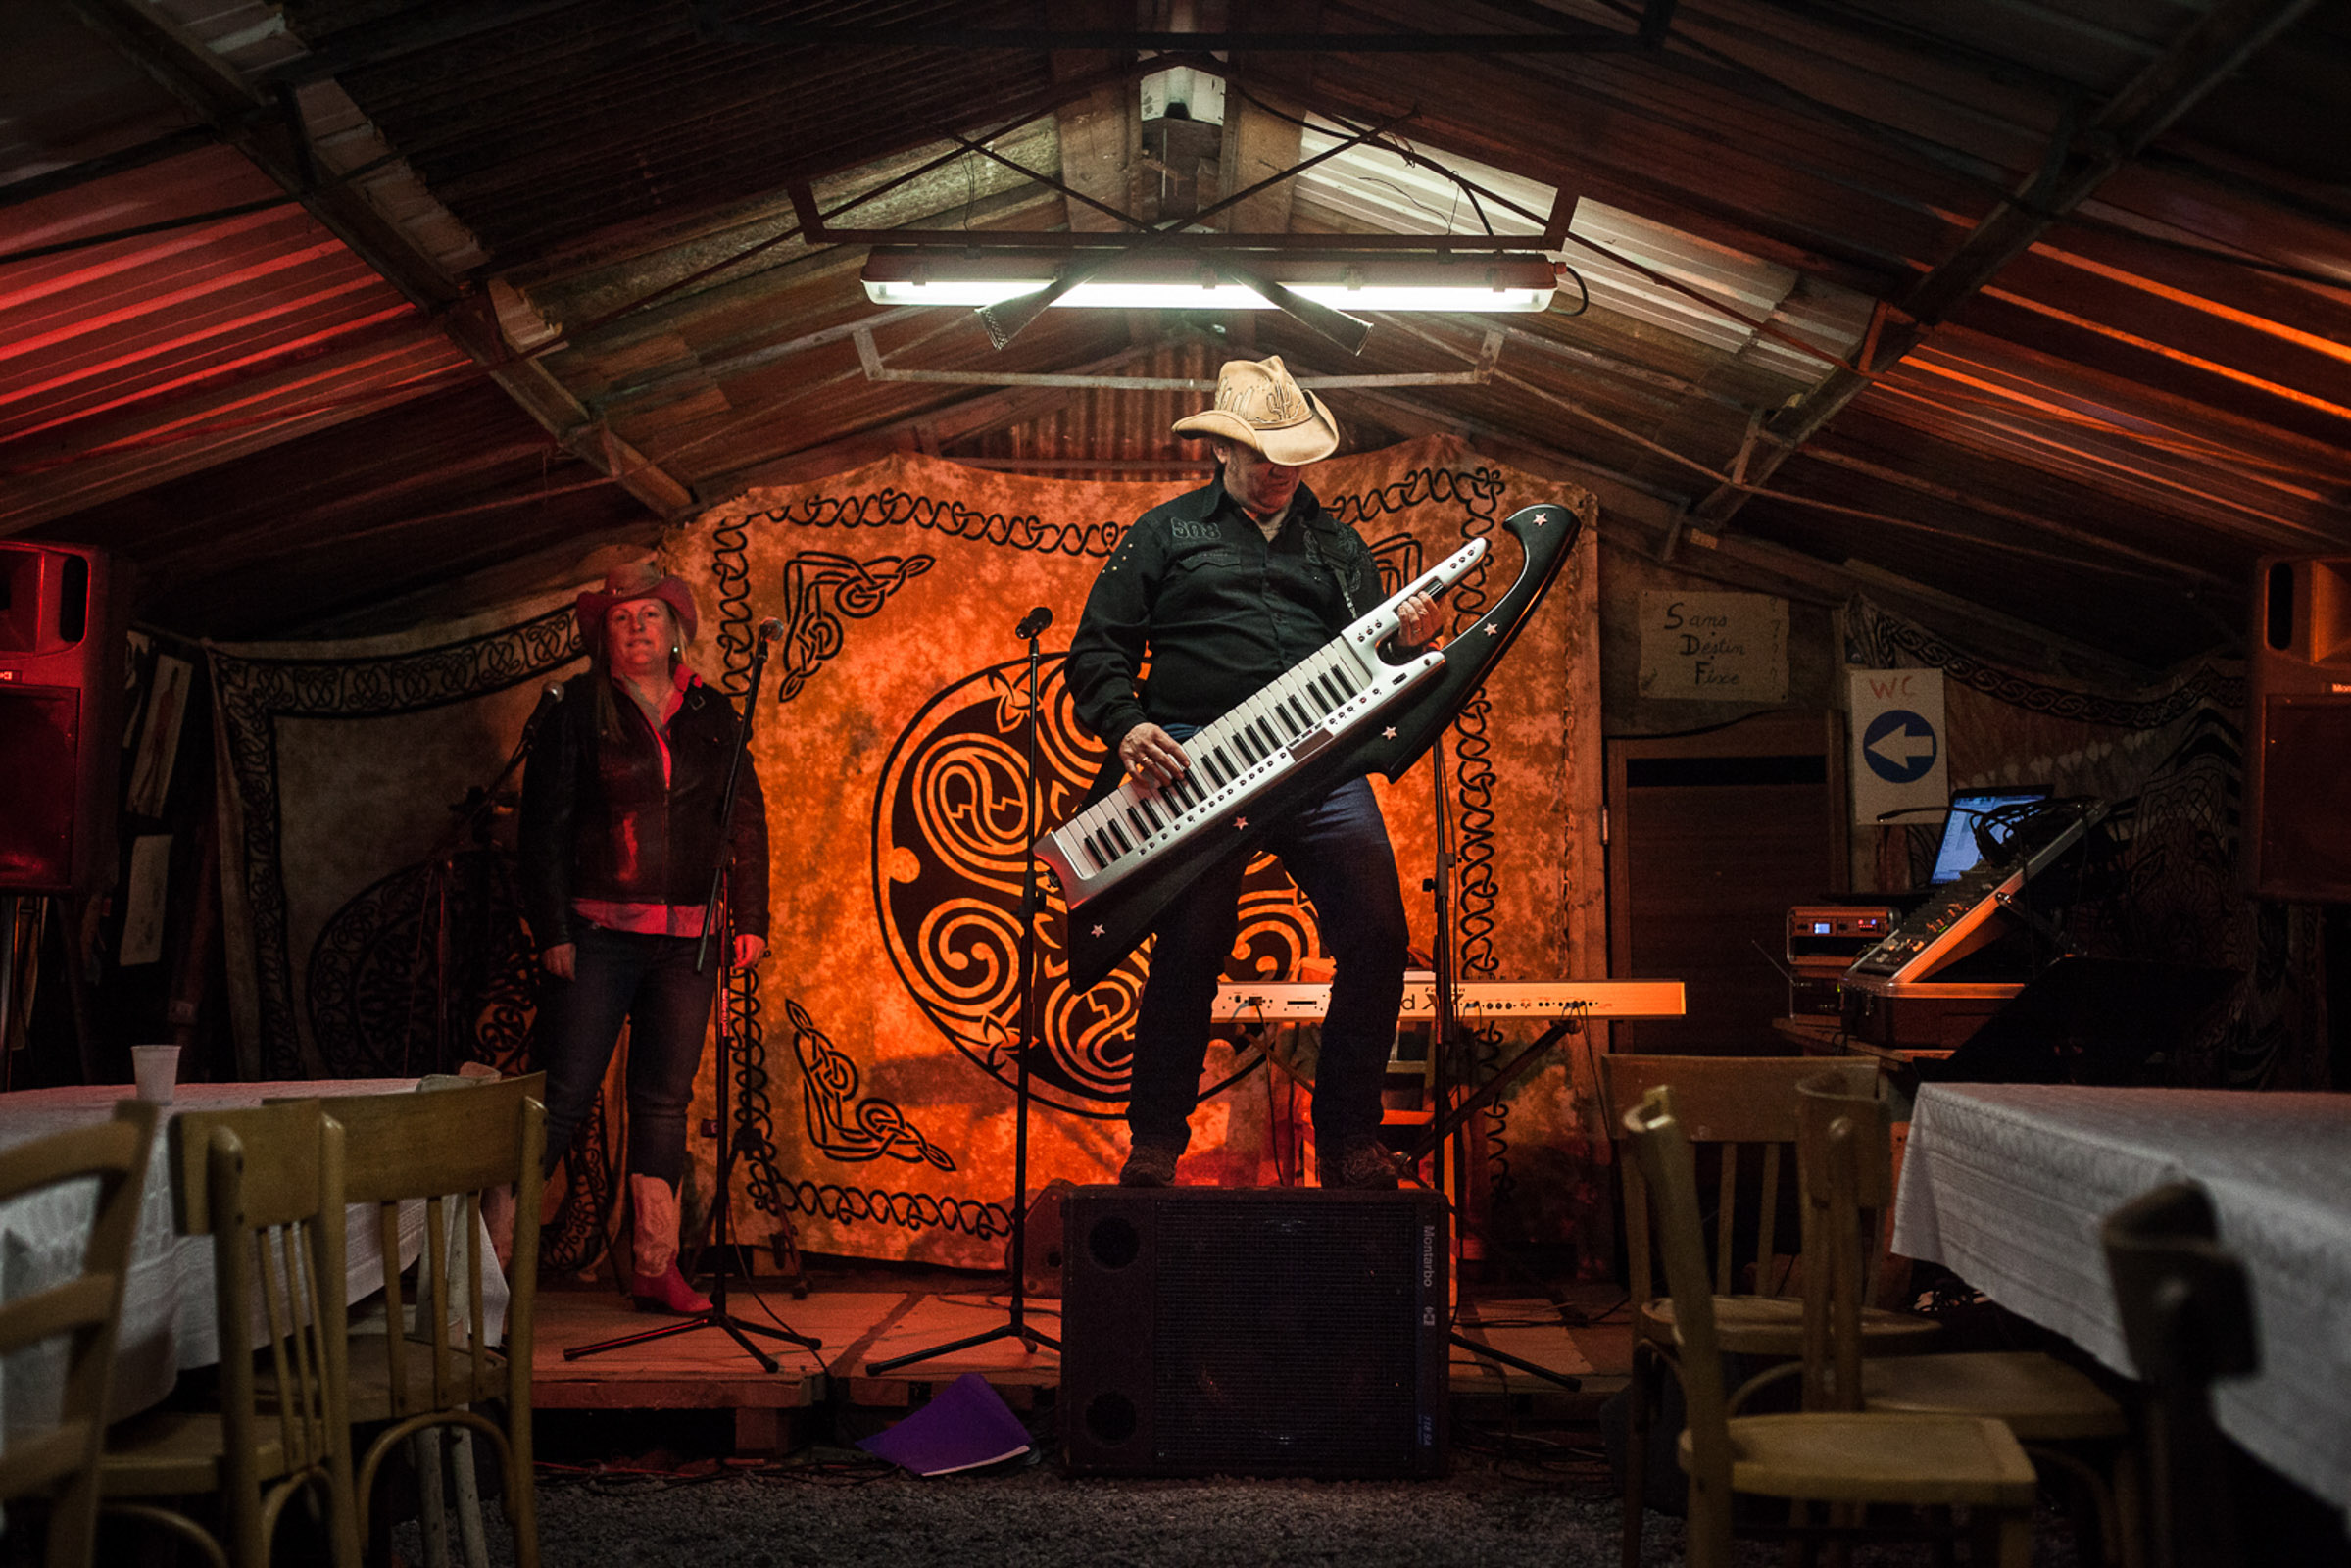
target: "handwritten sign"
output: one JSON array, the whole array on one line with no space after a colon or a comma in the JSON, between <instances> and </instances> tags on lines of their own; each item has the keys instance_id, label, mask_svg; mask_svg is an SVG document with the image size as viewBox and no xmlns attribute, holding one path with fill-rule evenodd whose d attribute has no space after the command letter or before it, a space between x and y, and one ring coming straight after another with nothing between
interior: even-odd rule
<instances>
[{"instance_id":1,"label":"handwritten sign","mask_svg":"<svg viewBox=\"0 0 2351 1568\"><path fill-rule=\"evenodd\" d=\"M1788 607L1783 598L1747 593L1644 591L1641 596L1640 695L1668 700L1778 703L1786 700L1788 687Z\"/></svg>"}]
</instances>

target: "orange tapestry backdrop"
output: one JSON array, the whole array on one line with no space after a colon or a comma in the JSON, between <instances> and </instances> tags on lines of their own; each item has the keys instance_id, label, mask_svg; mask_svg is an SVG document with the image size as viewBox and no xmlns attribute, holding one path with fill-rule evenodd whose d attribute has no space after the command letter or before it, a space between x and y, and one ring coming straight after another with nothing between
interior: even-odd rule
<instances>
[{"instance_id":1,"label":"orange tapestry backdrop","mask_svg":"<svg viewBox=\"0 0 2351 1568\"><path fill-rule=\"evenodd\" d=\"M1068 813L1102 755L1072 721L1060 662L1095 574L1134 517L1192 483L1081 483L1000 475L910 455L799 487L756 491L672 535L663 553L705 607L695 667L739 694L747 679L751 628L771 615L784 624L762 675L752 752L768 801L774 932L741 1007L733 1227L747 1241L771 1236L786 1215L808 1250L986 1266L1002 1263L1012 1191L1019 890L1033 819L1024 782L1027 657L1012 627L1033 606L1047 606L1038 768L1048 821ZM1319 464L1308 482L1374 548L1391 587L1475 537L1492 537L1489 560L1445 601L1463 624L1516 578L1520 552L1498 524L1519 508L1550 501L1580 512L1587 525L1573 558L1443 746L1457 858L1454 912L1465 978L1596 977L1605 971L1598 912L1598 746L1592 505L1585 493L1512 471L1442 439ZM1111 1180L1123 1153L1128 1013L1148 950L1084 996L1072 995L1059 950L1064 910L1049 880L1037 989L1040 1042L1030 1057L1029 1185ZM1185 1179L1239 1184L1276 1181L1300 1169L1304 1112L1254 1038L1212 1049ZM1591 1200L1540 1152L1577 1145L1594 1127L1583 1069L1562 1074L1563 1054L1487 1125L1494 1197L1557 1235ZM1233 974L1280 979L1317 952L1311 915L1269 858L1252 867ZM1394 786L1378 780L1419 948L1432 940L1433 803L1426 760ZM697 1140L697 1188L711 1192L710 1143Z\"/></svg>"}]
</instances>

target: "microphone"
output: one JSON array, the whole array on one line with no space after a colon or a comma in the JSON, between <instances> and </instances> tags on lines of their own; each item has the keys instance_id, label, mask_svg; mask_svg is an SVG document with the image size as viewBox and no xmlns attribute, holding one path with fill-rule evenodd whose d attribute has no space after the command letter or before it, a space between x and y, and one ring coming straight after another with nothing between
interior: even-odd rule
<instances>
[{"instance_id":1,"label":"microphone","mask_svg":"<svg viewBox=\"0 0 2351 1568\"><path fill-rule=\"evenodd\" d=\"M760 621L758 626L756 634L759 642L774 642L780 640L783 634L783 624L780 618L771 616Z\"/></svg>"},{"instance_id":2,"label":"microphone","mask_svg":"<svg viewBox=\"0 0 2351 1568\"><path fill-rule=\"evenodd\" d=\"M543 686L540 698L527 718L523 729L521 746L527 748L535 744L537 730L563 701L564 689L563 683L551 681Z\"/></svg>"},{"instance_id":3,"label":"microphone","mask_svg":"<svg viewBox=\"0 0 2351 1568\"><path fill-rule=\"evenodd\" d=\"M1015 638L1029 639L1038 636L1053 623L1053 613L1050 607L1041 605L1033 608L1014 629Z\"/></svg>"}]
</instances>

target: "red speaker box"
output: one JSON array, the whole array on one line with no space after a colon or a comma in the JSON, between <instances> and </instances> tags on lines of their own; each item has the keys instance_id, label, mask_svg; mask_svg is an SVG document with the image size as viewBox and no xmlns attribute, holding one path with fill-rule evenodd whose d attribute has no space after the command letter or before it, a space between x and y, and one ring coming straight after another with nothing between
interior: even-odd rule
<instances>
[{"instance_id":1,"label":"red speaker box","mask_svg":"<svg viewBox=\"0 0 2351 1568\"><path fill-rule=\"evenodd\" d=\"M2261 563L2252 644L2252 693L2247 754L2247 809L2243 840L2251 889L2260 898L2305 903L2351 902L2351 556L2275 559Z\"/></svg>"},{"instance_id":2,"label":"red speaker box","mask_svg":"<svg viewBox=\"0 0 2351 1568\"><path fill-rule=\"evenodd\" d=\"M127 617L126 574L103 551L67 545L0 542L0 892L59 893L87 891L111 879L114 870L117 780L122 740L122 697Z\"/></svg>"}]
</instances>

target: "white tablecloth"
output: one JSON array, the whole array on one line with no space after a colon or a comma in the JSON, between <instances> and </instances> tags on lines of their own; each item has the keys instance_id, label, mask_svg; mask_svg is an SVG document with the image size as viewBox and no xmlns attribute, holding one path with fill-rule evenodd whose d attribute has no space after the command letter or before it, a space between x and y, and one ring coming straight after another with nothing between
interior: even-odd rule
<instances>
[{"instance_id":1,"label":"white tablecloth","mask_svg":"<svg viewBox=\"0 0 2351 1568\"><path fill-rule=\"evenodd\" d=\"M2221 1244L2240 1258L2249 1273L2262 1364L2258 1374L2215 1386L2216 1418L2248 1451L2342 1510L2351 1511L2351 1095L1931 1083L1917 1097L1898 1195L1893 1246L1901 1254L1945 1265L2003 1306L2066 1336L2118 1371L2133 1375L2101 1251L2098 1225L2114 1208L2167 1181L2193 1179L2212 1197Z\"/></svg>"},{"instance_id":2,"label":"white tablecloth","mask_svg":"<svg viewBox=\"0 0 2351 1568\"><path fill-rule=\"evenodd\" d=\"M110 1416L118 1420L167 1396L181 1370L215 1363L220 1357L214 1318L213 1243L210 1237L180 1238L174 1233L167 1137L159 1126L132 1249L110 1398ZM0 1204L0 1298L15 1298L76 1274L93 1212L97 1185L90 1179ZM87 1086L0 1094L0 1147L53 1132L104 1122L130 1086ZM55 1426L62 1390L64 1346L55 1342L0 1359L0 1434L11 1438ZM167 1116L179 1110L259 1106L266 1099L414 1091L416 1079L181 1084ZM346 1302L356 1302L380 1290L383 1284L372 1206L350 1210L347 1240ZM423 1204L403 1205L400 1238L402 1267L415 1260L422 1242ZM495 1335L509 1295L506 1280L493 1265L484 1275L484 1293ZM478 1250L489 1257L486 1235Z\"/></svg>"}]
</instances>

